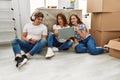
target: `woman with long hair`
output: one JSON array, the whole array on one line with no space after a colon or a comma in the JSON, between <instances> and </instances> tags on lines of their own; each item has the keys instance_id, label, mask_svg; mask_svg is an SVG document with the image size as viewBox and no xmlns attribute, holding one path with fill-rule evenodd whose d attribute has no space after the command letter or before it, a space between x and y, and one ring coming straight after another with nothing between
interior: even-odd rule
<instances>
[{"instance_id":1,"label":"woman with long hair","mask_svg":"<svg viewBox=\"0 0 120 80\"><path fill-rule=\"evenodd\" d=\"M87 52L91 54L92 55L97 55L103 53L104 50L101 46L101 48L96 48L96 45L94 40L88 32L86 26L85 25L81 20L76 14L72 14L69 19L69 24L72 28L73 26L75 30L75 37L79 43L79 45L78 43L75 47L75 52L78 53L87 53Z\"/></svg>"},{"instance_id":2,"label":"woman with long hair","mask_svg":"<svg viewBox=\"0 0 120 80\"><path fill-rule=\"evenodd\" d=\"M73 42L71 39L59 39L58 36L58 29L70 28L68 27L70 27L67 22L67 20L64 14L60 13L58 14L57 15L56 19L56 23L57 24L53 25L53 33L49 33L48 38L48 48L46 56L46 58L50 58L54 56L54 51L57 51L66 50L70 48L72 46Z\"/></svg>"}]
</instances>

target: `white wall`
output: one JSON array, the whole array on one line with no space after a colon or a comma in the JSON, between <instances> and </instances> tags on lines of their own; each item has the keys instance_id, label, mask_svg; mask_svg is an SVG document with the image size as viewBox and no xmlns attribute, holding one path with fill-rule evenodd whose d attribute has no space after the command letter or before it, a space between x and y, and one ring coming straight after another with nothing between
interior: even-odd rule
<instances>
[{"instance_id":1,"label":"white wall","mask_svg":"<svg viewBox=\"0 0 120 80\"><path fill-rule=\"evenodd\" d=\"M70 7L70 1L68 0L58 0L58 7L59 9L63 9L63 7L67 8Z\"/></svg>"},{"instance_id":2,"label":"white wall","mask_svg":"<svg viewBox=\"0 0 120 80\"><path fill-rule=\"evenodd\" d=\"M46 0L46 5L45 5L47 9L48 7L49 6L57 6L58 8L58 1L60 0Z\"/></svg>"},{"instance_id":3,"label":"white wall","mask_svg":"<svg viewBox=\"0 0 120 80\"><path fill-rule=\"evenodd\" d=\"M19 11L20 9L20 15L21 23L21 27L24 27L25 24L29 22L30 22L30 0L19 0L19 4L21 5L19 5L20 7Z\"/></svg>"},{"instance_id":4,"label":"white wall","mask_svg":"<svg viewBox=\"0 0 120 80\"><path fill-rule=\"evenodd\" d=\"M58 0L30 0L30 5L31 9L30 7L31 14L34 12L36 8L48 8L48 6L57 6L58 9Z\"/></svg>"},{"instance_id":5,"label":"white wall","mask_svg":"<svg viewBox=\"0 0 120 80\"><path fill-rule=\"evenodd\" d=\"M42 0L30 0L30 13L32 14L35 10L36 8L45 7L45 3L44 2L46 1Z\"/></svg>"},{"instance_id":6,"label":"white wall","mask_svg":"<svg viewBox=\"0 0 120 80\"><path fill-rule=\"evenodd\" d=\"M21 33L23 28L26 23L30 22L30 18L29 20L30 14L30 0L13 0L13 1L14 15L16 20L16 24L17 34L20 39Z\"/></svg>"},{"instance_id":7,"label":"white wall","mask_svg":"<svg viewBox=\"0 0 120 80\"><path fill-rule=\"evenodd\" d=\"M75 0L75 9L79 9L79 0Z\"/></svg>"},{"instance_id":8,"label":"white wall","mask_svg":"<svg viewBox=\"0 0 120 80\"><path fill-rule=\"evenodd\" d=\"M82 9L82 20L86 25L89 30L91 26L91 14L89 14L89 17L88 15L86 19L85 16L87 13L87 0L79 0L79 4L78 5L79 9Z\"/></svg>"},{"instance_id":9,"label":"white wall","mask_svg":"<svg viewBox=\"0 0 120 80\"><path fill-rule=\"evenodd\" d=\"M87 13L86 12L87 6L87 0L79 0L79 7L78 5L79 9L82 9L83 10L83 14Z\"/></svg>"},{"instance_id":10,"label":"white wall","mask_svg":"<svg viewBox=\"0 0 120 80\"><path fill-rule=\"evenodd\" d=\"M14 12L15 22L16 22L15 26L17 30L17 35L18 37L22 34L21 33L20 20L19 14L20 16L19 12L20 14L18 4L18 0L13 0L13 4Z\"/></svg>"}]
</instances>

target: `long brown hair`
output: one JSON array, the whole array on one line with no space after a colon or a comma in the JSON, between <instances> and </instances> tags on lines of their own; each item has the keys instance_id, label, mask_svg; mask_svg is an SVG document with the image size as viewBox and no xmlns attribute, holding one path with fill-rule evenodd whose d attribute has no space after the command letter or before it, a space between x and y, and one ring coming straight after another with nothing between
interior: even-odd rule
<instances>
[{"instance_id":1,"label":"long brown hair","mask_svg":"<svg viewBox=\"0 0 120 80\"><path fill-rule=\"evenodd\" d=\"M84 24L81 20L76 14L72 14L69 19L69 25L72 26L74 25L71 23L71 17L74 16L77 18L77 23L80 24Z\"/></svg>"},{"instance_id":2,"label":"long brown hair","mask_svg":"<svg viewBox=\"0 0 120 80\"><path fill-rule=\"evenodd\" d=\"M64 14L63 13L59 13L59 15L58 13L56 18L57 22L57 25L59 25L58 21L58 17L62 17L61 18L63 21L63 26L65 26L65 28L68 24L67 20Z\"/></svg>"}]
</instances>

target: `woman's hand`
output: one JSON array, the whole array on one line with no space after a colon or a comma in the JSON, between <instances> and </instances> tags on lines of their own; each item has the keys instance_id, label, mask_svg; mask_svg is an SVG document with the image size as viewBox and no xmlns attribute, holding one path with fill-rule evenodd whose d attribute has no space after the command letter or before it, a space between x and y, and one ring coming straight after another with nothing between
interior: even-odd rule
<instances>
[{"instance_id":1,"label":"woman's hand","mask_svg":"<svg viewBox=\"0 0 120 80\"><path fill-rule=\"evenodd\" d=\"M57 29L53 31L54 35L57 36L58 34L58 30Z\"/></svg>"},{"instance_id":2,"label":"woman's hand","mask_svg":"<svg viewBox=\"0 0 120 80\"><path fill-rule=\"evenodd\" d=\"M86 32L87 34L86 30L84 30L80 31L79 27L74 27L76 32L84 39L86 38Z\"/></svg>"},{"instance_id":3,"label":"woman's hand","mask_svg":"<svg viewBox=\"0 0 120 80\"><path fill-rule=\"evenodd\" d=\"M81 33L80 34L83 39L86 39L86 30L80 31Z\"/></svg>"},{"instance_id":4,"label":"woman's hand","mask_svg":"<svg viewBox=\"0 0 120 80\"><path fill-rule=\"evenodd\" d=\"M80 30L79 31L79 27L74 27L75 30L78 34Z\"/></svg>"},{"instance_id":5,"label":"woman's hand","mask_svg":"<svg viewBox=\"0 0 120 80\"><path fill-rule=\"evenodd\" d=\"M70 38L66 38L63 40L67 40L65 41L70 40Z\"/></svg>"}]
</instances>

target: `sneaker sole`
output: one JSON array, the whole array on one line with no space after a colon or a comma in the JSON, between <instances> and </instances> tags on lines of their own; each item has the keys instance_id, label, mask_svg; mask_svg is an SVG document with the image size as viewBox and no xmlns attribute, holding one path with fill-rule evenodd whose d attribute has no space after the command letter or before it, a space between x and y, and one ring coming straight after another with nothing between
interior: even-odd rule
<instances>
[{"instance_id":1,"label":"sneaker sole","mask_svg":"<svg viewBox=\"0 0 120 80\"><path fill-rule=\"evenodd\" d=\"M24 59L24 61L18 65L18 68L22 67L23 65L27 63L28 60L26 59Z\"/></svg>"},{"instance_id":2,"label":"sneaker sole","mask_svg":"<svg viewBox=\"0 0 120 80\"><path fill-rule=\"evenodd\" d=\"M46 57L46 59L50 59L56 55L54 55L52 56Z\"/></svg>"}]
</instances>

